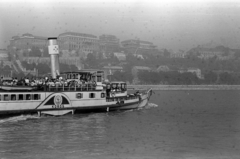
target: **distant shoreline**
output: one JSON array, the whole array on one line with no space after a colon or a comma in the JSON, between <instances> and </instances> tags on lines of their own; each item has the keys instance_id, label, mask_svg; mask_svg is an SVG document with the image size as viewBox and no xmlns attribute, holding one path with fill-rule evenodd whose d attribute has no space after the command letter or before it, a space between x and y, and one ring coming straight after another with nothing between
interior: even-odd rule
<instances>
[{"instance_id":1,"label":"distant shoreline","mask_svg":"<svg viewBox=\"0 0 240 159\"><path fill-rule=\"evenodd\" d=\"M145 90L151 88L154 90L240 90L240 85L128 85L128 89L131 90Z\"/></svg>"}]
</instances>

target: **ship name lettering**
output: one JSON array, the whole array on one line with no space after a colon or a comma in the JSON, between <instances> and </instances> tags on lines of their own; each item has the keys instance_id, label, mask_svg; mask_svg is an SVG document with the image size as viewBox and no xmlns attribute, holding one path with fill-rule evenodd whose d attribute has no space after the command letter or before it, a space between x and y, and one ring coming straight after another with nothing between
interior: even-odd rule
<instances>
[{"instance_id":1,"label":"ship name lettering","mask_svg":"<svg viewBox=\"0 0 240 159\"><path fill-rule=\"evenodd\" d=\"M52 105L52 108L58 109L59 108L64 108L64 105L62 104L60 105Z\"/></svg>"}]
</instances>

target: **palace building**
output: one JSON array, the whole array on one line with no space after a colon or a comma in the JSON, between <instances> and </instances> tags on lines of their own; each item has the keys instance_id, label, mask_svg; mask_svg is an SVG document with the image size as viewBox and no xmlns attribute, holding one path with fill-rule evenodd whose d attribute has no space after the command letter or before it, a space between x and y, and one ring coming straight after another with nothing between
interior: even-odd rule
<instances>
[{"instance_id":1,"label":"palace building","mask_svg":"<svg viewBox=\"0 0 240 159\"><path fill-rule=\"evenodd\" d=\"M31 49L33 47L38 47L39 49L44 48L46 48L48 45L48 41L47 37L35 36L31 34L27 33L26 33L21 36L13 36L11 40L10 41L10 47L17 49Z\"/></svg>"},{"instance_id":2,"label":"palace building","mask_svg":"<svg viewBox=\"0 0 240 159\"><path fill-rule=\"evenodd\" d=\"M89 34L72 32L67 32L60 34L58 37L58 42L60 50L67 50L71 51L82 52L86 54L96 52L100 51L99 50L99 41L97 36Z\"/></svg>"},{"instance_id":3,"label":"palace building","mask_svg":"<svg viewBox=\"0 0 240 159\"><path fill-rule=\"evenodd\" d=\"M100 36L99 37L100 48L101 52L109 53L118 52L120 49L120 41L117 37L113 35L104 34Z\"/></svg>"},{"instance_id":4,"label":"palace building","mask_svg":"<svg viewBox=\"0 0 240 159\"><path fill-rule=\"evenodd\" d=\"M151 42L139 40L131 39L130 40L126 40L121 42L122 47L123 47L125 52L128 53L135 54L152 53L157 53L158 51L156 47L158 47Z\"/></svg>"}]
</instances>

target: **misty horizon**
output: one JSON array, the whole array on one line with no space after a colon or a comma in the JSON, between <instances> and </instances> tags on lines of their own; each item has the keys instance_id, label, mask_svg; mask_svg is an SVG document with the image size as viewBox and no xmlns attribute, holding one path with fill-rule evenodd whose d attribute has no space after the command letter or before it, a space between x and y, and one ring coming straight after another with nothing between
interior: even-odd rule
<instances>
[{"instance_id":1,"label":"misty horizon","mask_svg":"<svg viewBox=\"0 0 240 159\"><path fill-rule=\"evenodd\" d=\"M218 1L214 0L194 1L183 1L179 2L175 0L167 1L153 1L139 0L123 1L95 0L79 2L75 0L69 1L58 1L54 0L48 1L34 1L12 0L8 1L2 0L0 3L0 49L8 48L10 38L14 36L20 36L25 33L29 33L36 36L53 37L65 32L74 32L91 34L98 37L103 34L109 34L114 35L122 41L130 39L138 39L151 42L160 49L167 49L176 51L180 49L186 51L199 45L215 45L213 46L221 45L235 49L239 48L240 39L238 38L240 34L240 21L238 17L239 13L240 2L234 1Z\"/></svg>"}]
</instances>

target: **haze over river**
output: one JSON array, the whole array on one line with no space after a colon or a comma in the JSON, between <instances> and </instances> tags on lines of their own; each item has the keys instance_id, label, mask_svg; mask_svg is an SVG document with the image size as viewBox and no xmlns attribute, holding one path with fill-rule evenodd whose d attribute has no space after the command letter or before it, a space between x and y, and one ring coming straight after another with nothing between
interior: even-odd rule
<instances>
[{"instance_id":1,"label":"haze over river","mask_svg":"<svg viewBox=\"0 0 240 159\"><path fill-rule=\"evenodd\" d=\"M151 98L150 104L145 109L114 112L69 115L60 117L40 117L27 115L0 119L0 159L31 158L65 159L76 159L83 158L87 159L102 158L152 159L160 158L169 159L175 158L190 159L214 158L219 159L240 158L240 90L212 91L195 91L156 91Z\"/></svg>"}]
</instances>

